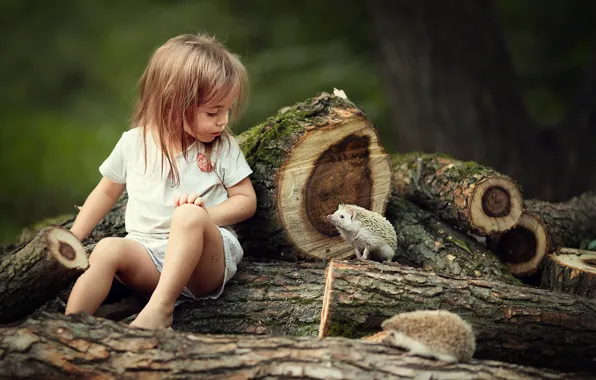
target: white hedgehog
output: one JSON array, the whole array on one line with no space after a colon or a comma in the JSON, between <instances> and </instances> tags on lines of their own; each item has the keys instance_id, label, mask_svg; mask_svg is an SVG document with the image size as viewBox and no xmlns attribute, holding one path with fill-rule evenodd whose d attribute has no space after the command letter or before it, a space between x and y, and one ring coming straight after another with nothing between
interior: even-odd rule
<instances>
[{"instance_id":1,"label":"white hedgehog","mask_svg":"<svg viewBox=\"0 0 596 380\"><path fill-rule=\"evenodd\" d=\"M327 218L337 229L342 237L354 247L358 259L368 259L369 255L373 258L384 261L391 261L396 253L397 247L397 236L394 228L388 220L380 214L366 209L356 205L346 204L340 204L334 214L326 216Z\"/></svg>"},{"instance_id":2,"label":"white hedgehog","mask_svg":"<svg viewBox=\"0 0 596 380\"><path fill-rule=\"evenodd\" d=\"M456 314L443 310L422 310L398 314L382 323L382 328L392 334L385 343L408 349L410 354L438 359L449 362L467 361L471 359L476 349L476 343L474 333L471 326Z\"/></svg>"}]
</instances>

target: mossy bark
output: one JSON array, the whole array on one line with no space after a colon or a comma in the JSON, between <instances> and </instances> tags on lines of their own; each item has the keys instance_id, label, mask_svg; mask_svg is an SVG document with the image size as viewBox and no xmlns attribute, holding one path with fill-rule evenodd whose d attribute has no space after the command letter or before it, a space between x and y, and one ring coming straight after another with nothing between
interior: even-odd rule
<instances>
[{"instance_id":1,"label":"mossy bark","mask_svg":"<svg viewBox=\"0 0 596 380\"><path fill-rule=\"evenodd\" d=\"M511 274L508 268L498 259L496 255L475 239L444 222L430 212L422 209L398 194L394 194L389 200L386 217L394 225L397 235L398 249L395 261L405 265L432 270L444 274L464 277L489 279L509 283L520 283Z\"/></svg>"},{"instance_id":2,"label":"mossy bark","mask_svg":"<svg viewBox=\"0 0 596 380\"><path fill-rule=\"evenodd\" d=\"M564 247L573 248L579 248L582 241L596 239L596 193L592 192L588 192L564 202L549 202L537 200L525 200L525 208L540 217L547 229L553 249Z\"/></svg>"},{"instance_id":3,"label":"mossy bark","mask_svg":"<svg viewBox=\"0 0 596 380\"><path fill-rule=\"evenodd\" d=\"M27 321L18 326L0 329L0 366L3 376L10 378L29 378L60 379L69 378L92 379L137 379L158 378L195 379L199 378L220 379L252 379L256 378L279 379L297 378L322 379L419 379L422 374L425 378L442 379L476 379L480 373L489 378L514 380L521 379L563 379L572 376L579 379L587 377L504 363L475 361L463 364L452 364L406 355L402 349L362 341L339 338L326 339L289 337L218 335L200 335L163 330L155 331L131 328L114 322L81 315L68 317L55 315Z\"/></svg>"},{"instance_id":4,"label":"mossy bark","mask_svg":"<svg viewBox=\"0 0 596 380\"><path fill-rule=\"evenodd\" d=\"M354 250L338 236L338 232L326 221L326 216L336 210L339 203L354 204L383 213L391 190L391 177L390 158L384 152L379 142L377 132L364 113L347 100L323 93L316 97L280 110L278 114L239 135L238 140L245 156L254 173L250 176L257 194L257 214L249 220L236 226L242 244L248 255L292 260L312 258L324 258L351 255Z\"/></svg>"},{"instance_id":5,"label":"mossy bark","mask_svg":"<svg viewBox=\"0 0 596 380\"><path fill-rule=\"evenodd\" d=\"M488 236L492 234L505 231L513 227L522 212L522 201L520 189L510 178L491 169L472 162L462 162L446 155L436 154L408 153L392 155L394 182L394 189L411 201L435 213L442 219L448 221L459 229L482 236Z\"/></svg>"},{"instance_id":6,"label":"mossy bark","mask_svg":"<svg viewBox=\"0 0 596 380\"><path fill-rule=\"evenodd\" d=\"M332 260L327 268L326 285L323 316L319 336L340 335L353 338L369 335L381 330L381 322L398 313L426 309L442 309L454 312L471 324L476 333L477 341L476 358L496 360L568 371L596 371L592 347L596 344L596 301L572 295L523 286L508 285L498 282L463 278L457 279L398 265L371 262L341 261Z\"/></svg>"},{"instance_id":7,"label":"mossy bark","mask_svg":"<svg viewBox=\"0 0 596 380\"><path fill-rule=\"evenodd\" d=\"M58 227L48 227L37 233L33 239L20 247L16 251L3 254L0 258L0 323L6 323L13 322L25 317L45 302L55 296L66 286L81 274L88 266L87 256L81 244L70 232Z\"/></svg>"}]
</instances>

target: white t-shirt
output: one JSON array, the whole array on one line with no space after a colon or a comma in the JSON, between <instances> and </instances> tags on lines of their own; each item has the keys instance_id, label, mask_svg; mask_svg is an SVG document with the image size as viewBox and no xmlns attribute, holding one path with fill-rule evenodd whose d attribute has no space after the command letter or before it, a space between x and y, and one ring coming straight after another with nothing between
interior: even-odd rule
<instances>
[{"instance_id":1,"label":"white t-shirt","mask_svg":"<svg viewBox=\"0 0 596 380\"><path fill-rule=\"evenodd\" d=\"M175 156L180 178L179 187L173 187L171 179L166 178L170 170L165 160L166 170L161 171L161 151L148 131L146 139L147 147L147 164L145 169L145 159L143 147L143 128L137 127L124 132L110 155L99 168L100 173L109 180L119 183L126 183L128 198L125 219L126 232L145 238L167 238L172 217L175 210L173 200L175 195L196 193L203 198L207 208L221 203L228 199L227 188L236 184L251 174L252 172L237 142L232 136L220 138L220 144L213 149L210 158L215 167L213 171L202 171L197 163L198 155L204 153L204 146L198 141L188 148L187 161L181 152Z\"/></svg>"}]
</instances>

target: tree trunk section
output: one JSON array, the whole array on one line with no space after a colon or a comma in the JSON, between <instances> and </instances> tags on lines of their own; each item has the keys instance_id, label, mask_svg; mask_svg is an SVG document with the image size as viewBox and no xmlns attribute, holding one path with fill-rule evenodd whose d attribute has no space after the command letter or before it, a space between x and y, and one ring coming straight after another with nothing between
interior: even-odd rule
<instances>
[{"instance_id":1,"label":"tree trunk section","mask_svg":"<svg viewBox=\"0 0 596 380\"><path fill-rule=\"evenodd\" d=\"M87 256L83 247L76 237L67 230L57 227L49 227L40 231L32 240L25 244L16 251L4 253L0 258L0 323L10 323L25 317L49 299L56 296L63 288L87 269L88 265Z\"/></svg>"},{"instance_id":2,"label":"tree trunk section","mask_svg":"<svg viewBox=\"0 0 596 380\"><path fill-rule=\"evenodd\" d=\"M378 41L382 67L394 123L396 151L402 153L416 151L446 153L465 161L474 161L492 168L520 182L527 197L546 199L558 199L577 190L558 180L563 167L561 142L552 131L544 131L535 127L524 106L492 0L460 0L449 2L398 0L394 1L368 0ZM550 170L535 170L538 166Z\"/></svg>"},{"instance_id":3,"label":"tree trunk section","mask_svg":"<svg viewBox=\"0 0 596 380\"><path fill-rule=\"evenodd\" d=\"M525 209L516 226L512 229L500 235L496 235L487 239L487 246L497 254L504 263L506 263L513 275L519 277L524 277L533 275L537 273L546 255L551 249L550 236L549 232L542 219L534 213Z\"/></svg>"},{"instance_id":4,"label":"tree trunk section","mask_svg":"<svg viewBox=\"0 0 596 380\"><path fill-rule=\"evenodd\" d=\"M318 332L325 284L325 262L288 262L284 261L256 262L246 257L239 265L237 274L227 283L223 294L217 299L188 301L176 307L174 314L173 328L178 331L212 334L258 334L304 336L316 336ZM113 320L126 322L130 316L140 311L146 301L135 295L115 281L108 299L97 311L94 315ZM64 313L64 307L70 291L64 291L59 299L51 300L31 315L38 317L43 312Z\"/></svg>"},{"instance_id":5,"label":"tree trunk section","mask_svg":"<svg viewBox=\"0 0 596 380\"><path fill-rule=\"evenodd\" d=\"M72 378L89 379L137 379L158 378L195 379L199 378L220 379L252 379L256 378L279 379L298 378L321 379L418 379L476 379L479 374L492 379L566 379L571 375L545 370L491 361L487 362L474 360L464 364L450 364L407 355L401 349L344 338L327 338L267 337L220 335L205 336L164 330L154 331L130 328L121 324L82 315L68 317L57 315L27 321L19 326L0 329L0 367L3 376L14 378L33 378L56 379ZM588 378L578 375L573 378Z\"/></svg>"},{"instance_id":6,"label":"tree trunk section","mask_svg":"<svg viewBox=\"0 0 596 380\"><path fill-rule=\"evenodd\" d=\"M567 371L596 371L595 355L592 349L596 343L596 302L572 295L528 287L471 279L456 279L397 265L370 262L334 261L327 267L325 295L319 337L330 336L359 337L373 334L381 330L381 323L399 312L429 309L443 309L454 312L471 324L476 333L477 347L475 357Z\"/></svg>"},{"instance_id":7,"label":"tree trunk section","mask_svg":"<svg viewBox=\"0 0 596 380\"><path fill-rule=\"evenodd\" d=\"M542 276L541 287L552 290L574 294L593 299L596 298L596 252L566 248L562 248L558 253L549 255L545 261L545 267Z\"/></svg>"},{"instance_id":8,"label":"tree trunk section","mask_svg":"<svg viewBox=\"0 0 596 380\"><path fill-rule=\"evenodd\" d=\"M397 154L392 157L395 190L410 200L436 213L444 220L463 230L482 236L487 236L509 230L516 224L523 210L523 202L520 190L514 181L490 168L485 167L472 162L462 162L446 156L411 153L402 155Z\"/></svg>"},{"instance_id":9,"label":"tree trunk section","mask_svg":"<svg viewBox=\"0 0 596 380\"><path fill-rule=\"evenodd\" d=\"M257 193L257 214L249 220L236 226L240 239L247 254L292 260L310 258L347 257L353 253L353 248L341 238L333 226L326 220L326 216L336 210L339 203L355 204L383 214L391 191L391 163L380 142L376 129L362 112L346 99L323 93L316 97L280 110L278 114L265 122L242 133L238 138L243 151L254 173L251 178Z\"/></svg>"},{"instance_id":10,"label":"tree trunk section","mask_svg":"<svg viewBox=\"0 0 596 380\"><path fill-rule=\"evenodd\" d=\"M564 247L573 248L579 248L582 241L588 239L593 240L596 236L596 193L592 192L588 192L564 202L549 202L537 200L529 200L525 201L525 208L530 211L539 216L546 226L554 250L555 249Z\"/></svg>"},{"instance_id":11,"label":"tree trunk section","mask_svg":"<svg viewBox=\"0 0 596 380\"><path fill-rule=\"evenodd\" d=\"M399 195L395 194L390 198L387 208L386 217L394 226L397 233L398 251L394 260L404 265L420 268L429 269L442 274L462 277L481 278L512 283L520 283L511 274L506 266L483 244L466 234L445 223L429 212L420 208Z\"/></svg>"}]
</instances>

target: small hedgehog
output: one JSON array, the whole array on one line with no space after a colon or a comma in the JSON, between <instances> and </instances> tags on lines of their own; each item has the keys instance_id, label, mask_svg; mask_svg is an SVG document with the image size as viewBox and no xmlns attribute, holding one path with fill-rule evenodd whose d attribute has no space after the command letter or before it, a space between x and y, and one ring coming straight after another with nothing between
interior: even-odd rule
<instances>
[{"instance_id":1,"label":"small hedgehog","mask_svg":"<svg viewBox=\"0 0 596 380\"><path fill-rule=\"evenodd\" d=\"M344 204L340 204L334 214L326 216L329 222L335 226L340 233L340 235L354 247L358 259L368 259L369 257L384 261L391 261L393 258L397 249L397 236L394 228L388 220L380 214L366 209L356 205Z\"/></svg>"},{"instance_id":2,"label":"small hedgehog","mask_svg":"<svg viewBox=\"0 0 596 380\"><path fill-rule=\"evenodd\" d=\"M476 342L472 327L456 314L443 310L423 310L398 314L382 323L382 328L392 334L384 343L408 349L410 354L438 359L449 362L467 361L471 359L476 349Z\"/></svg>"}]
</instances>

